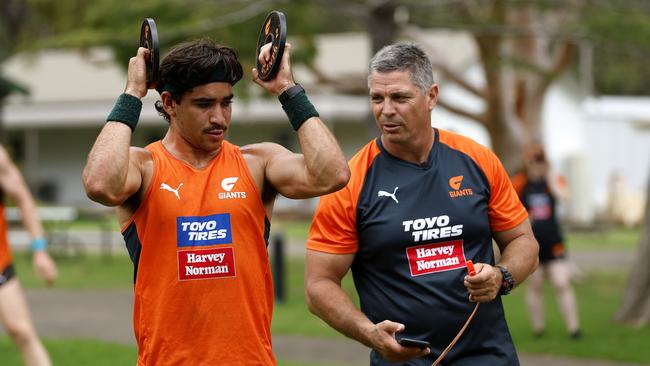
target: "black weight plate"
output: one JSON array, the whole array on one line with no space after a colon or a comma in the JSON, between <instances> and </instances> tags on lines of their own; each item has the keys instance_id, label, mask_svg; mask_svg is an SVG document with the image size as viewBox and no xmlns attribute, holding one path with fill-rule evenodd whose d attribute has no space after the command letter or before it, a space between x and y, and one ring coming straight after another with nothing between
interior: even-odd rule
<instances>
[{"instance_id":1,"label":"black weight plate","mask_svg":"<svg viewBox=\"0 0 650 366\"><path fill-rule=\"evenodd\" d=\"M157 29L155 21L151 18L146 18L143 22L141 27L140 42L140 47L147 48L150 52L150 56L147 60L146 64L147 68L147 88L151 89L155 88L159 77L159 41Z\"/></svg>"},{"instance_id":2,"label":"black weight plate","mask_svg":"<svg viewBox=\"0 0 650 366\"><path fill-rule=\"evenodd\" d=\"M279 69L284 51L287 33L287 28L285 15L281 12L277 11L272 11L267 17L263 24L257 43L256 56L256 62L259 78L265 81L273 79L276 75ZM264 63L260 63L259 58L260 48L268 43L272 43L271 50L271 56L269 62Z\"/></svg>"}]
</instances>

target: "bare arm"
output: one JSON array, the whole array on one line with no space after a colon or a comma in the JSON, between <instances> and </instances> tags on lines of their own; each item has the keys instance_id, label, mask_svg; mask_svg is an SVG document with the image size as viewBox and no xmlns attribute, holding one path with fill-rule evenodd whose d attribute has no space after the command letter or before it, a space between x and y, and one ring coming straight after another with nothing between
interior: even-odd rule
<instances>
[{"instance_id":1,"label":"bare arm","mask_svg":"<svg viewBox=\"0 0 650 366\"><path fill-rule=\"evenodd\" d=\"M28 232L32 241L37 240L44 240L44 231L38 215L37 207L28 187L19 171L10 159L4 148L0 147L0 185L2 189L16 204L20 211L23 225ZM45 250L35 250L33 254L33 265L38 276L45 280L49 286L54 282L58 275L58 271L54 262Z\"/></svg>"},{"instance_id":2,"label":"bare arm","mask_svg":"<svg viewBox=\"0 0 650 366\"><path fill-rule=\"evenodd\" d=\"M494 232L493 236L497 243L501 251L501 257L498 265L507 268L513 277L515 287L522 283L536 268L538 264L538 257L539 245L534 237L528 218L526 220L514 228L509 230L498 232ZM498 294L503 282L503 278L499 269L488 264L482 263L476 264L477 276L466 276L464 282L470 294L471 301L486 302L494 300Z\"/></svg>"},{"instance_id":3,"label":"bare arm","mask_svg":"<svg viewBox=\"0 0 650 366\"><path fill-rule=\"evenodd\" d=\"M143 163L147 156L141 149L130 148L132 131L130 127L120 122L109 122L102 129L89 154L88 159L83 171L83 183L88 197L95 201L108 206L121 205L125 200L138 191L142 183ZM145 54L149 51L139 47L137 55L130 60L128 71L128 79L125 92L140 99L147 94L146 82Z\"/></svg>"},{"instance_id":4,"label":"bare arm","mask_svg":"<svg viewBox=\"0 0 650 366\"><path fill-rule=\"evenodd\" d=\"M10 159L4 148L0 147L0 184L3 190L16 204L20 210L23 225L28 232L31 239L40 238L44 236L44 231L39 218L36 205L30 192L20 172Z\"/></svg>"},{"instance_id":5,"label":"bare arm","mask_svg":"<svg viewBox=\"0 0 650 366\"><path fill-rule=\"evenodd\" d=\"M299 142L301 146L302 154L295 154L285 149L284 153L274 154L268 162L266 169L267 178L277 191L288 198L299 199L318 196L341 189L349 181L350 173L346 160L336 140L322 121L317 117L311 117L297 130Z\"/></svg>"},{"instance_id":6,"label":"bare arm","mask_svg":"<svg viewBox=\"0 0 650 366\"><path fill-rule=\"evenodd\" d=\"M395 339L395 334L404 330L405 325L387 320L374 324L356 307L349 297L341 288L341 281L351 266L355 255L330 254L307 249L305 283L305 290L307 302L310 311L321 318L331 326L343 334L356 340L380 353L383 357L392 362L406 361L412 358L424 356L430 352L428 348L423 350L411 347L402 347Z\"/></svg>"},{"instance_id":7,"label":"bare arm","mask_svg":"<svg viewBox=\"0 0 650 366\"><path fill-rule=\"evenodd\" d=\"M299 141L301 146L302 154L296 154L284 149L278 149L269 154L265 164L265 177L278 192L287 197L296 199L314 197L335 191L345 186L351 175L345 158L339 145L331 132L319 117L311 117L306 120L297 131ZM253 77L256 82L273 94L279 95L295 84L291 73L290 62L291 45L287 43L280 69L276 78L265 82L258 78L257 70L253 69ZM269 49L263 49L259 57L264 58Z\"/></svg>"}]
</instances>

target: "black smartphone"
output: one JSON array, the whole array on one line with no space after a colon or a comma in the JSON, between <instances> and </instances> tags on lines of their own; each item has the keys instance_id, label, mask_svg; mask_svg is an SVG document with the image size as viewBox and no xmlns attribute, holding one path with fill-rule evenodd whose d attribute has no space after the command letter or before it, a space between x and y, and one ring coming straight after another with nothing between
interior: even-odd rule
<instances>
[{"instance_id":1,"label":"black smartphone","mask_svg":"<svg viewBox=\"0 0 650 366\"><path fill-rule=\"evenodd\" d=\"M417 340L409 338L400 338L397 340L400 345L407 347L415 347L423 349L429 347L430 347L430 343L427 341Z\"/></svg>"}]
</instances>

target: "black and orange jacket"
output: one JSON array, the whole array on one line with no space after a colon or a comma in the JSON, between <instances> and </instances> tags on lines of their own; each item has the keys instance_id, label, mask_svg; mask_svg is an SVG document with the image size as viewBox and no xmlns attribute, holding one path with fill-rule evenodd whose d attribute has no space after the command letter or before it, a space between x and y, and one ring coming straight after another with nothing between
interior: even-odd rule
<instances>
[{"instance_id":1,"label":"black and orange jacket","mask_svg":"<svg viewBox=\"0 0 650 366\"><path fill-rule=\"evenodd\" d=\"M355 254L352 271L362 310L374 324L389 319L406 325L403 336L430 341L432 345L432 356L414 360L408 365L430 365L456 334L474 307L468 300L468 293L463 284L467 258L475 262L494 263L492 233L511 229L522 223L528 216L520 202L501 163L490 150L462 136L435 129L435 139L426 165L418 165L398 159L387 152L379 139L371 141L348 162L353 176L343 190L322 197L315 213L307 245L307 249L336 254ZM481 305L477 315L457 345L446 358L447 364L519 365L504 317L501 299ZM373 365L389 364L373 351L370 357Z\"/></svg>"}]
</instances>

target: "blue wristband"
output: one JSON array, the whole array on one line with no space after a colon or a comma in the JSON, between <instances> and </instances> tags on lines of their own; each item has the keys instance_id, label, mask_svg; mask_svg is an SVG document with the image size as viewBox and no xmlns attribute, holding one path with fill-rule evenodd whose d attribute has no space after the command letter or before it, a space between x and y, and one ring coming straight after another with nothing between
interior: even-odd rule
<instances>
[{"instance_id":1,"label":"blue wristband","mask_svg":"<svg viewBox=\"0 0 650 366\"><path fill-rule=\"evenodd\" d=\"M47 240L44 238L34 238L31 243L31 247L32 251L36 252L37 251L46 250L48 246Z\"/></svg>"}]
</instances>

